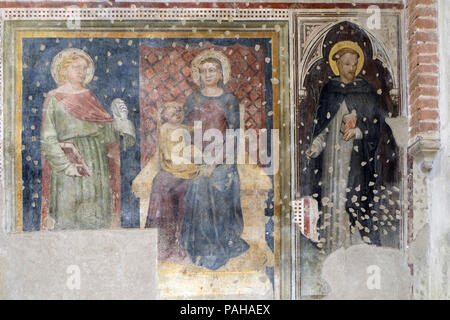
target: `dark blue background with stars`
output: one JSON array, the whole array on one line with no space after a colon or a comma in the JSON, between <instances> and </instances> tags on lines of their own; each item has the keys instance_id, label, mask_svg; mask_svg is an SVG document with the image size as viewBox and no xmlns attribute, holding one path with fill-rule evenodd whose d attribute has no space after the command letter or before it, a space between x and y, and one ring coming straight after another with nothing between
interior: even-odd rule
<instances>
[{"instance_id":1,"label":"dark blue background with stars","mask_svg":"<svg viewBox=\"0 0 450 320\"><path fill-rule=\"evenodd\" d=\"M41 211L42 179L40 135L42 110L46 93L58 87L51 75L51 63L54 56L63 49L70 47L82 49L90 55L95 65L95 71L94 78L87 86L98 98L107 111L111 113L110 106L113 99L120 98L124 100L129 109L129 119L134 122L137 137L136 144L125 152L121 151L121 225L125 228L138 228L140 223L139 214L139 201L131 191L131 183L140 171L139 59L139 44L141 43L157 47L170 46L175 42L180 45L198 46L200 42L208 41L217 45L228 46L238 43L245 46L252 47L258 44L265 48L266 56L271 59L271 44L269 38L251 39L152 39L120 38L27 38L23 40L23 87L22 122L23 127L22 142L24 148L22 152L23 178L23 231L35 231L40 230ZM266 64L266 129L273 129L272 103L273 97L271 82L272 74L272 61ZM265 240L273 252L273 235L274 227L272 218L273 214L273 192L270 192L265 215L270 217L266 227ZM273 269L268 270L269 277L273 280ZM269 155L271 144L268 140ZM272 136L268 135L269 141Z\"/></svg>"},{"instance_id":2,"label":"dark blue background with stars","mask_svg":"<svg viewBox=\"0 0 450 320\"><path fill-rule=\"evenodd\" d=\"M23 39L23 113L22 120L23 124L22 143L25 147L22 153L23 161L23 180L24 184L23 197L23 231L35 231L40 229L41 203L42 186L40 182L41 176L41 157L40 136L42 109L46 93L58 87L51 75L51 63L54 56L62 50L68 47L80 48L86 51L94 61L95 67L94 79L87 86L98 98L107 111L111 114L110 106L113 99L120 98L124 100L129 110L129 119L134 122L137 136L136 144L121 154L121 227L139 227L139 202L130 189L132 181L140 171L139 92L139 42L135 39L96 38L91 39L42 38ZM38 161L37 166L34 161Z\"/></svg>"}]
</instances>

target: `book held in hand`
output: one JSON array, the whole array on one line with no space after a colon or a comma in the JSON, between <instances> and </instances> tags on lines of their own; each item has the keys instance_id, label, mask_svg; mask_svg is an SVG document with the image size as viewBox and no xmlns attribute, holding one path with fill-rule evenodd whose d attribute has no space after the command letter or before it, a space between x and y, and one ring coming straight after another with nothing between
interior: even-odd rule
<instances>
[{"instance_id":1,"label":"book held in hand","mask_svg":"<svg viewBox=\"0 0 450 320\"><path fill-rule=\"evenodd\" d=\"M89 167L84 159L81 155L79 151L76 147L72 142L63 142L65 143L60 143L61 148L64 152L67 158L70 162L76 166L78 173L82 176L90 176L91 174Z\"/></svg>"},{"instance_id":2,"label":"book held in hand","mask_svg":"<svg viewBox=\"0 0 450 320\"><path fill-rule=\"evenodd\" d=\"M355 111L353 109L352 113L347 114L342 117L342 121L340 130L341 134L345 134L351 129L355 129L356 127L357 115Z\"/></svg>"}]
</instances>

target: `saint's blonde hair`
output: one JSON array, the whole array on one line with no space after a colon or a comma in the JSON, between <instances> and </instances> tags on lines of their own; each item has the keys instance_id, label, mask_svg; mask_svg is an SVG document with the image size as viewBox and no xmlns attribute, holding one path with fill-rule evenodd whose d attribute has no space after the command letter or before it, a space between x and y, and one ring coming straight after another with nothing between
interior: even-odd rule
<instances>
[{"instance_id":1,"label":"saint's blonde hair","mask_svg":"<svg viewBox=\"0 0 450 320\"><path fill-rule=\"evenodd\" d=\"M89 65L90 62L84 57L81 55L76 53L72 53L64 57L61 62L57 68L56 78L58 85L63 85L66 81L66 70L73 62L74 61L81 58L82 59Z\"/></svg>"}]
</instances>

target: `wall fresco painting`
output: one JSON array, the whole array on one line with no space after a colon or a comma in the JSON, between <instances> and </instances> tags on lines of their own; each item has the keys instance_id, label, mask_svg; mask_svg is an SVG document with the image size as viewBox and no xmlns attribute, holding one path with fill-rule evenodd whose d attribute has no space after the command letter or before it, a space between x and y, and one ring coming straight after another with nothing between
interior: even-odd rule
<instances>
[{"instance_id":1,"label":"wall fresco painting","mask_svg":"<svg viewBox=\"0 0 450 320\"><path fill-rule=\"evenodd\" d=\"M175 45L160 47L142 45L140 49L141 54L140 97L143 110L141 118L142 150L141 162L146 164L134 182L133 188L141 199L141 217L147 217L142 223L146 228L157 227L159 231L159 257L162 294L173 292L173 288L187 281L197 283L197 295L210 295L226 288L232 292L233 282L249 290L260 290L266 294L271 291L271 284L266 275L266 266L273 266L273 252L264 237L268 221L265 215L266 202L272 187L272 178L258 165L236 165L239 151L237 140L232 149L221 149L213 157L221 156L218 162L212 161L210 166L200 162L176 165L168 155L173 153L174 143L170 138L180 128L188 135L188 140L194 142L197 129L204 134L212 130L218 130L226 138L226 131L241 128L257 130L271 128L267 123L268 101L272 95L270 69L270 39L248 39L240 41L196 40L179 40ZM206 150L209 141L203 141L199 149L187 142L191 157L201 155L200 149ZM242 276L237 270L246 270L246 277ZM201 128L195 128L195 123L201 123ZM224 145L224 140L217 145ZM203 289L206 284L211 287Z\"/></svg>"},{"instance_id":2,"label":"wall fresco painting","mask_svg":"<svg viewBox=\"0 0 450 320\"><path fill-rule=\"evenodd\" d=\"M139 89L138 47L133 39L105 38L66 38L64 34L51 36L44 33L40 36L30 32L17 42L22 58L17 73L24 79L17 84L17 96L22 97L22 101L17 101L17 124L23 128L21 133L17 130L16 143L24 149L17 156L22 165L22 179L17 180L17 189L23 188L23 193L17 192L17 231L96 229L120 227L139 227L139 202L131 193L131 179L138 173L140 152L139 143Z\"/></svg>"},{"instance_id":3,"label":"wall fresco painting","mask_svg":"<svg viewBox=\"0 0 450 320\"><path fill-rule=\"evenodd\" d=\"M261 157L272 154L273 130L278 128L278 112L273 103L279 100L278 75L278 34L274 32L230 32L226 34L213 32L145 32L109 32L19 31L16 37L17 80L16 123L16 187L16 231L35 231L88 230L118 228L158 228L159 289L162 297L176 297L255 294L272 298L275 273L274 251L275 247L274 237L278 237L276 196L278 172L269 171L271 163ZM245 130L254 136L239 136Z\"/></svg>"},{"instance_id":4,"label":"wall fresco painting","mask_svg":"<svg viewBox=\"0 0 450 320\"><path fill-rule=\"evenodd\" d=\"M354 245L367 245L399 248L401 244L402 215L400 203L401 197L402 151L393 133L399 130L391 120L401 116L398 92L399 66L397 61L399 46L388 47L369 30L365 30L357 21L334 20L330 18L298 18L298 35L302 42L299 46L299 91L297 114L297 142L299 146L297 156L297 197L304 197L317 204L317 212L309 214L318 216L316 237L298 234L300 279L299 296L321 296L327 295L327 285L320 279L321 266L326 257L337 250ZM392 32L398 31L397 20L393 15L391 22ZM386 53L390 51L398 52L392 56Z\"/></svg>"}]
</instances>

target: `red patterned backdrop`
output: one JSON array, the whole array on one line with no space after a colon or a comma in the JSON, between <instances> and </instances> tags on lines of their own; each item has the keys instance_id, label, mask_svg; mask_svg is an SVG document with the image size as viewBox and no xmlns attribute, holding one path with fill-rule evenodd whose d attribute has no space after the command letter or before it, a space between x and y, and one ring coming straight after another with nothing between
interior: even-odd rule
<instances>
[{"instance_id":1,"label":"red patterned backdrop","mask_svg":"<svg viewBox=\"0 0 450 320\"><path fill-rule=\"evenodd\" d=\"M247 47L237 44L230 46L219 46L207 43L202 46L185 47L179 44L165 47L154 47L142 44L140 48L140 94L141 140L141 164L145 165L155 152L157 145L157 105L170 101L176 101L183 104L189 95L199 88L192 80L190 69L191 63L195 56L202 51L213 48L224 53L230 60L231 70L230 81L225 85L225 90L235 95L245 106L245 128L261 129L265 127L265 55L264 48Z\"/></svg>"}]
</instances>

